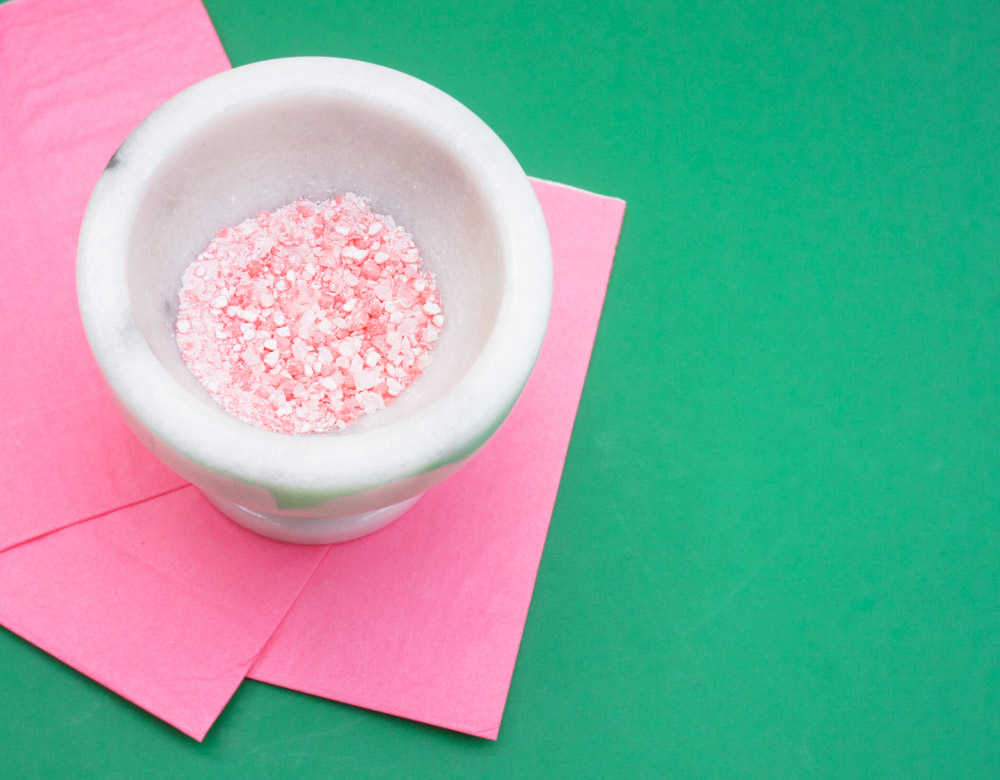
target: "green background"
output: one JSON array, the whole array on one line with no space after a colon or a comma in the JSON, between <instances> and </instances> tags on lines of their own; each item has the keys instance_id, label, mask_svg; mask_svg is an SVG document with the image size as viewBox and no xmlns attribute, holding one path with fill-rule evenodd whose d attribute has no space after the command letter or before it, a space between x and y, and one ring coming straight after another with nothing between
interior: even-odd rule
<instances>
[{"instance_id":1,"label":"green background","mask_svg":"<svg viewBox=\"0 0 1000 780\"><path fill-rule=\"evenodd\" d=\"M287 55L326 54L373 61L419 76L463 101L499 132L529 173L628 200L623 234L499 741L494 744L248 681L200 746L6 631L0 631L0 697L18 705L0 709L0 774L236 774L539 776L1000 777L1000 197L1000 5L991 2L887 3L750 2L609 4L295 2L210 0L206 5L234 65Z\"/></svg>"}]
</instances>

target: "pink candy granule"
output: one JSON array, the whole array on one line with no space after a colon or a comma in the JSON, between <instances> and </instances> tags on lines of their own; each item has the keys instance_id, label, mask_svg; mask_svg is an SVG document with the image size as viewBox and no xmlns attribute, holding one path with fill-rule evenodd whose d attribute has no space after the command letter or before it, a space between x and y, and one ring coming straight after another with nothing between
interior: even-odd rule
<instances>
[{"instance_id":1,"label":"pink candy granule","mask_svg":"<svg viewBox=\"0 0 1000 780\"><path fill-rule=\"evenodd\" d=\"M177 338L183 360L212 396L231 414L258 427L285 433L324 432L343 428L364 414L383 409L423 373L444 320L434 278L421 267L419 252L410 236L389 217L374 214L365 200L352 193L321 203L299 200L273 213L265 211L235 227L223 227L184 273L176 325Z\"/></svg>"}]
</instances>

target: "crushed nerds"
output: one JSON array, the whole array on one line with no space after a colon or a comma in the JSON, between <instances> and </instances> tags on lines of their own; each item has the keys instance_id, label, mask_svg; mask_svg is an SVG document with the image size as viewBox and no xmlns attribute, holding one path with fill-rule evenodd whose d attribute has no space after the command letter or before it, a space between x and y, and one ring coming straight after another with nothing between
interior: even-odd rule
<instances>
[{"instance_id":1,"label":"crushed nerds","mask_svg":"<svg viewBox=\"0 0 1000 780\"><path fill-rule=\"evenodd\" d=\"M210 394L233 416L259 427L283 433L325 432L346 427L363 415L383 409L420 376L431 360L431 351L445 320L434 278L421 265L420 254L411 237L388 216L375 215L365 199L350 193L322 203L299 200L272 213L265 211L235 227L223 227L183 275L176 326L178 344L184 361Z\"/></svg>"}]
</instances>

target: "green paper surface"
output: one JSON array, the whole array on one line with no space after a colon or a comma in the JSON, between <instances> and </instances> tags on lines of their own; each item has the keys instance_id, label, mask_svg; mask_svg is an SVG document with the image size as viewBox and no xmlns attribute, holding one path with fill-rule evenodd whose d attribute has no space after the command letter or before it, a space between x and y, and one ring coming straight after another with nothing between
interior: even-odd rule
<instances>
[{"instance_id":1,"label":"green paper surface","mask_svg":"<svg viewBox=\"0 0 1000 780\"><path fill-rule=\"evenodd\" d=\"M647 3L643 4L407 2L393 4L211 0L205 4L234 65L271 57L319 54L363 59L402 70L451 93L494 127L530 174L623 198L629 203L605 308L498 743L490 743L256 683L245 683L201 746L0 629L0 698L19 705L0 709L0 761L11 776L361 775L365 776L768 777L847 776L994 777L1000 774L1000 116L1000 6L986 3Z\"/></svg>"}]
</instances>

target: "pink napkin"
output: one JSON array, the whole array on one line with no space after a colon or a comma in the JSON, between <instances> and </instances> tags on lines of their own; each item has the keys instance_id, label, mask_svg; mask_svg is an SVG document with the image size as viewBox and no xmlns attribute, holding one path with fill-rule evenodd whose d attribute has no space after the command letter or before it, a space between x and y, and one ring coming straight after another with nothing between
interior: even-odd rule
<instances>
[{"instance_id":1,"label":"pink napkin","mask_svg":"<svg viewBox=\"0 0 1000 780\"><path fill-rule=\"evenodd\" d=\"M16 0L0 7L0 147L5 155L0 170L0 233L5 239L0 270L0 342L6 346L0 400L9 413L0 424L0 581L0 623L195 738L203 737L313 571L325 550L269 542L232 524L212 509L196 490L157 462L125 428L96 369L76 313L75 242L86 201L107 160L134 126L158 104L190 84L229 66L203 6L191 0L100 0Z\"/></svg>"},{"instance_id":2,"label":"pink napkin","mask_svg":"<svg viewBox=\"0 0 1000 780\"><path fill-rule=\"evenodd\" d=\"M187 86L230 66L201 2L190 0L15 0L0 6L0 230L4 242L0 267L0 343L4 344L4 374L0 389L0 402L7 413L0 423L0 494L4 508L0 530L0 550L87 518L93 517L184 485L183 480L155 461L128 431L114 407L85 340L77 311L75 279L76 241L87 200L108 159L133 128L160 103Z\"/></svg>"},{"instance_id":3,"label":"pink napkin","mask_svg":"<svg viewBox=\"0 0 1000 780\"><path fill-rule=\"evenodd\" d=\"M216 512L190 484L165 495L102 516L7 550L0 558L0 622L29 641L200 741L244 678L249 667L321 559L326 548L295 546L271 541L240 528Z\"/></svg>"},{"instance_id":4,"label":"pink napkin","mask_svg":"<svg viewBox=\"0 0 1000 780\"><path fill-rule=\"evenodd\" d=\"M501 430L464 470L430 492L404 517L376 535L333 547L249 674L255 679L492 739L496 739L602 306L625 203L552 183L535 181L535 187L549 226L555 265L555 287L552 316L541 355L526 390Z\"/></svg>"},{"instance_id":5,"label":"pink napkin","mask_svg":"<svg viewBox=\"0 0 1000 780\"><path fill-rule=\"evenodd\" d=\"M257 679L491 738L496 737L602 303L625 204L545 181L535 183L552 235L556 266L556 293L550 331L535 374L507 424L467 468L428 494L408 515L374 536L330 548L295 547L256 537L223 519L198 493L148 454L119 421L84 340L77 316L73 278L76 235L88 195L107 159L136 123L167 96L229 65L202 6L196 0L98 1L16 0L0 7L0 145L9 156L0 169L0 229L9 251L0 264L0 332L9 353L0 398L12 413L0 425L0 606L0 623L194 737L202 738L270 637L251 674ZM308 579L309 583L280 629L274 631Z\"/></svg>"}]
</instances>

